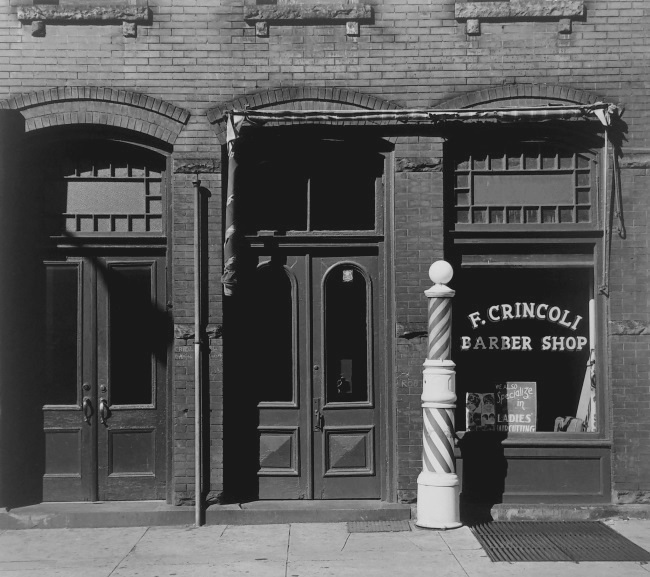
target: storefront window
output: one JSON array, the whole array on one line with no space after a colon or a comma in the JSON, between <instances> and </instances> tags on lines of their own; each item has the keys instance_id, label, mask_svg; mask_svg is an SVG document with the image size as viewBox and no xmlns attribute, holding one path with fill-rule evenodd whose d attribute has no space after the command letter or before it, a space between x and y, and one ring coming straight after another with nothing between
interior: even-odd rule
<instances>
[{"instance_id":1,"label":"storefront window","mask_svg":"<svg viewBox=\"0 0 650 577\"><path fill-rule=\"evenodd\" d=\"M457 429L471 431L498 431L510 433L559 432L596 432L596 383L593 335L593 306L589 306L593 298L593 268L493 268L460 268L454 280L457 295L454 301L453 358L457 365L458 412L456 417Z\"/></svg>"}]
</instances>

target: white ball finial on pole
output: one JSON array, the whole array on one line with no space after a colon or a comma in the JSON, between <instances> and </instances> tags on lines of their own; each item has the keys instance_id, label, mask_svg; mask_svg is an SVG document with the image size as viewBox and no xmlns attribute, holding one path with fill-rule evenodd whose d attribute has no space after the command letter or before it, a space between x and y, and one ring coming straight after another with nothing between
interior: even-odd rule
<instances>
[{"instance_id":1,"label":"white ball finial on pole","mask_svg":"<svg viewBox=\"0 0 650 577\"><path fill-rule=\"evenodd\" d=\"M454 413L456 406L455 381L455 364L449 359L451 348L451 299L456 292L446 286L453 276L453 269L448 262L441 260L433 263L428 272L434 285L424 293L428 298L428 343L427 358L424 363L422 402L423 414L423 469L418 478L417 513L417 526L436 529L448 529L461 527L459 509L459 481L455 471L454 442Z\"/></svg>"},{"instance_id":2,"label":"white ball finial on pole","mask_svg":"<svg viewBox=\"0 0 650 577\"><path fill-rule=\"evenodd\" d=\"M429 271L429 276L431 280L434 284L447 284L453 277L453 269L448 262L443 260L440 260L435 262L430 266Z\"/></svg>"}]
</instances>

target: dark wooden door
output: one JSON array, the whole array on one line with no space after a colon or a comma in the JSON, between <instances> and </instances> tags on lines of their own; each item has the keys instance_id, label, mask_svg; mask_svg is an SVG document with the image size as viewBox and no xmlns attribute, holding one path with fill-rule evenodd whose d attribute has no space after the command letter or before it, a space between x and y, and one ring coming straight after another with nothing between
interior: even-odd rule
<instances>
[{"instance_id":1,"label":"dark wooden door","mask_svg":"<svg viewBox=\"0 0 650 577\"><path fill-rule=\"evenodd\" d=\"M92 311L95 295L91 288L94 284L94 268L82 259L67 259L60 262L45 262L45 315L43 407L45 458L43 481L43 501L88 501L96 498L95 482L96 468L94 449L96 445L94 370L94 324Z\"/></svg>"},{"instance_id":2,"label":"dark wooden door","mask_svg":"<svg viewBox=\"0 0 650 577\"><path fill-rule=\"evenodd\" d=\"M44 409L45 421L46 463L43 487L45 500L124 500L159 499L164 497L166 461L165 450L165 381L168 326L164 305L165 284L164 258L130 258L88 258L46 263L47 364L56 384Z\"/></svg>"},{"instance_id":3,"label":"dark wooden door","mask_svg":"<svg viewBox=\"0 0 650 577\"><path fill-rule=\"evenodd\" d=\"M330 499L351 498L380 498L380 477L378 467L379 441L379 403L377 382L382 373L378 355L382 351L379 327L379 281L377 256L354 256L337 257L315 256L312 262L313 303L312 307L313 401L312 421L313 441L314 498Z\"/></svg>"},{"instance_id":4,"label":"dark wooden door","mask_svg":"<svg viewBox=\"0 0 650 577\"><path fill-rule=\"evenodd\" d=\"M255 288L254 318L257 325L261 352L259 366L267 375L257 387L259 424L259 498L264 499L311 499L380 498L380 472L379 383L383 374L379 351L383 340L378 315L382 305L377 254L360 255L350 251L340 251L335 255L320 254L316 249L288 253L259 254Z\"/></svg>"}]
</instances>

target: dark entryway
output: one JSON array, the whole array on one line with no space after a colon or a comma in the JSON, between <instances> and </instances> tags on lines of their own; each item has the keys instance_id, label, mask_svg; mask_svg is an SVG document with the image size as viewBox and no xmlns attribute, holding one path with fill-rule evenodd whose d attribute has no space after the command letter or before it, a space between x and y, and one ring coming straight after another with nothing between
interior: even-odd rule
<instances>
[{"instance_id":1,"label":"dark entryway","mask_svg":"<svg viewBox=\"0 0 650 577\"><path fill-rule=\"evenodd\" d=\"M381 499L386 465L382 414L386 357L385 256L383 250L383 180L385 157L366 143L351 144L340 140L297 141L261 138L242 145L235 193L238 197L238 221L245 234L245 246L240 262L236 295L226 298L224 350L224 462L226 495L231 499ZM287 157L293 159L291 170L286 164Z\"/></svg>"},{"instance_id":2,"label":"dark entryway","mask_svg":"<svg viewBox=\"0 0 650 577\"><path fill-rule=\"evenodd\" d=\"M166 158L148 149L109 140L72 139L43 146L41 170L34 175L34 193L39 195L44 244L41 258L42 284L39 301L43 303L37 321L42 328L42 378L33 401L42 407L42 500L48 501L144 500L165 498L167 463L167 356L172 330L167 306L166 207Z\"/></svg>"}]
</instances>

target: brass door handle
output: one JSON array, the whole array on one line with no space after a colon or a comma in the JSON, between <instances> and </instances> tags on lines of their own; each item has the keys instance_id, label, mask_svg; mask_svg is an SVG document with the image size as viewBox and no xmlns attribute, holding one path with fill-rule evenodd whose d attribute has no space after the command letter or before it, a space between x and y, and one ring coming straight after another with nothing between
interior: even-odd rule
<instances>
[{"instance_id":1,"label":"brass door handle","mask_svg":"<svg viewBox=\"0 0 650 577\"><path fill-rule=\"evenodd\" d=\"M82 408L85 422L90 424L90 420L93 414L93 410L91 401L87 396L83 398Z\"/></svg>"},{"instance_id":2,"label":"brass door handle","mask_svg":"<svg viewBox=\"0 0 650 577\"><path fill-rule=\"evenodd\" d=\"M107 420L109 417L109 413L110 413L108 404L105 398L101 398L99 405L99 412L101 423L105 425L107 424Z\"/></svg>"},{"instance_id":3,"label":"brass door handle","mask_svg":"<svg viewBox=\"0 0 650 577\"><path fill-rule=\"evenodd\" d=\"M313 398L313 416L312 427L313 431L323 431L323 414L321 406L321 398Z\"/></svg>"}]
</instances>

